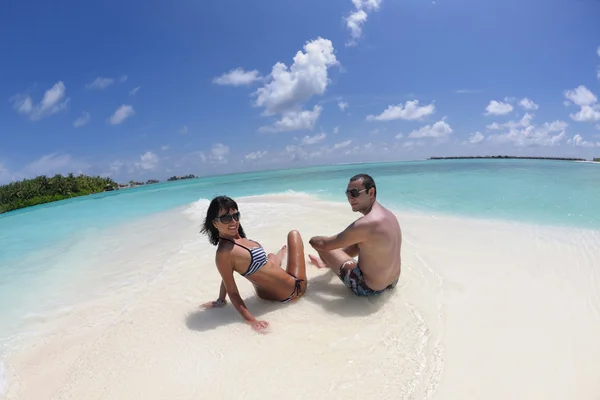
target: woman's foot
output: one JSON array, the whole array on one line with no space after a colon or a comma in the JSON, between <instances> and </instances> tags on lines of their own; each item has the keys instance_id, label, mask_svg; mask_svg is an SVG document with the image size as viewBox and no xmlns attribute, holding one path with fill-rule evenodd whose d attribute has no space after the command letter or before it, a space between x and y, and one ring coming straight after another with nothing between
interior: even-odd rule
<instances>
[{"instance_id":1,"label":"woman's foot","mask_svg":"<svg viewBox=\"0 0 600 400\"><path fill-rule=\"evenodd\" d=\"M325 262L319 257L317 257L313 255L310 255L308 256L311 262L311 264L315 265L318 268L326 268L327 266Z\"/></svg>"},{"instance_id":2,"label":"woman's foot","mask_svg":"<svg viewBox=\"0 0 600 400\"><path fill-rule=\"evenodd\" d=\"M269 253L268 257L273 263L279 267L281 267L282 261L284 256L285 256L287 248L287 245L284 245L277 254Z\"/></svg>"}]
</instances>

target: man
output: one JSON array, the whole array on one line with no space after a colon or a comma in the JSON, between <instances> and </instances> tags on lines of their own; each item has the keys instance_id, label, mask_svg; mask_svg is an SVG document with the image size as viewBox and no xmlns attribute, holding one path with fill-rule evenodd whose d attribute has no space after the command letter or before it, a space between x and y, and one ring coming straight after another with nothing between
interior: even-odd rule
<instances>
[{"instance_id":1,"label":"man","mask_svg":"<svg viewBox=\"0 0 600 400\"><path fill-rule=\"evenodd\" d=\"M349 289L357 296L371 296L380 294L395 287L399 279L401 271L401 255L402 233L397 219L394 214L378 203L376 199L377 192L375 183L372 177L366 174L358 174L351 178L347 186L346 195L353 211L362 213L364 215L355 221L339 234L330 237L318 236L311 238L309 243L318 252L320 259L309 254L310 262L319 268L327 267L332 269ZM353 259L358 256L358 260Z\"/></svg>"}]
</instances>

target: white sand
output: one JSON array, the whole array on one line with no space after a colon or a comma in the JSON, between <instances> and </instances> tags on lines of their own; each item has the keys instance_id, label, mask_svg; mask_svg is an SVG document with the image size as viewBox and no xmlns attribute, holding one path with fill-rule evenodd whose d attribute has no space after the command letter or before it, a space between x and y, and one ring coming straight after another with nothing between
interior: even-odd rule
<instances>
[{"instance_id":1,"label":"white sand","mask_svg":"<svg viewBox=\"0 0 600 400\"><path fill-rule=\"evenodd\" d=\"M197 305L217 298L220 280L214 264L214 249L198 231L208 201L200 201L184 212L165 213L94 240L95 254L88 258L87 272L65 284L62 293L79 304L33 320L30 327L44 336L9 356L9 399L332 399L378 398L383 399L600 399L600 236L599 232L535 227L505 223L397 213L404 232L403 273L396 291L378 300L354 298L332 275L309 266L309 291L301 301L285 305L260 301L254 296L251 285L241 277L235 278L251 312L272 324L268 335L255 334L242 320L233 307L204 311ZM246 232L270 251L278 251L290 229L299 229L306 241L316 234L333 234L358 217L347 205L321 202L298 193L238 199ZM94 295L83 300L91 287ZM306 253L315 253L306 243Z\"/></svg>"}]
</instances>

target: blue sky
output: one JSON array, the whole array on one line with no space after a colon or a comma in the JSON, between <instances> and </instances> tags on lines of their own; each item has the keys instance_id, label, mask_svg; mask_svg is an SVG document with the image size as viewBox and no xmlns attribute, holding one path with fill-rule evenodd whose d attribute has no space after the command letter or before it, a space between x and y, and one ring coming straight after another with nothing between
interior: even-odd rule
<instances>
[{"instance_id":1,"label":"blue sky","mask_svg":"<svg viewBox=\"0 0 600 400\"><path fill-rule=\"evenodd\" d=\"M600 157L600 15L599 0L484 2L472 0L351 0L257 1L95 2L23 0L3 3L0 7L0 183L41 174L69 173L106 174L121 182L193 173L198 175L343 162L422 159L430 156L501 154Z\"/></svg>"}]
</instances>

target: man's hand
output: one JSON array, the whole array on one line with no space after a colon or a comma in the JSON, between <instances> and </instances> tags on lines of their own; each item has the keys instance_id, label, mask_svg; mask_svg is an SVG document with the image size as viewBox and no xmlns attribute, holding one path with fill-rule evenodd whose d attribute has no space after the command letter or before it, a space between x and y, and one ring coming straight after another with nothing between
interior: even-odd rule
<instances>
[{"instance_id":1,"label":"man's hand","mask_svg":"<svg viewBox=\"0 0 600 400\"><path fill-rule=\"evenodd\" d=\"M324 243L325 236L316 236L314 237L313 237L309 240L309 244L316 250L322 250Z\"/></svg>"}]
</instances>

